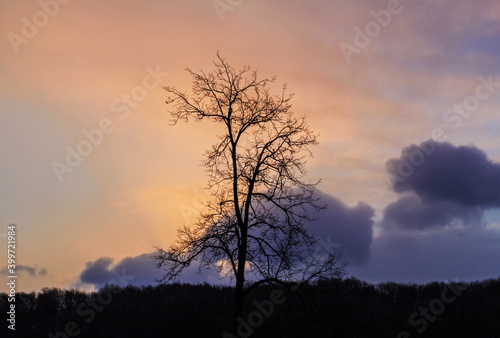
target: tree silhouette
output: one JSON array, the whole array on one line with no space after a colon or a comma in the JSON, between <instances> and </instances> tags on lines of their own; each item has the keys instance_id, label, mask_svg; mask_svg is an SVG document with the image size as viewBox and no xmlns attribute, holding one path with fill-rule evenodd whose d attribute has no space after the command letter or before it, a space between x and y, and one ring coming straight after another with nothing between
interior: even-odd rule
<instances>
[{"instance_id":1,"label":"tree silhouette","mask_svg":"<svg viewBox=\"0 0 500 338\"><path fill-rule=\"evenodd\" d=\"M174 124L191 119L212 121L223 128L224 132L219 137L219 141L206 151L204 163L209 176L208 188L212 199L206 203L206 211L201 214L196 225L185 225L179 229L176 241L166 250L159 248L155 257L159 267L164 267L166 273L159 282L166 283L177 278L184 268L196 260L200 261L200 268L214 268L224 277L235 278L234 320L243 314L243 299L250 290L262 284L300 285L324 278L334 278L344 275L344 264L340 263L340 254L332 252L320 256L314 251L316 240L307 230L306 224L314 220L313 214L323 208L314 194L317 183L304 182L306 157L311 154L309 147L317 144L316 135L309 129L304 117L296 118L292 111L290 101L293 95L286 95L286 85L279 95L270 95L269 84L275 82L275 78L258 79L257 72L248 65L237 71L218 54L214 72L209 73L188 71L193 78L192 95L182 92L173 87L163 87L171 95L166 103L174 107L170 112ZM251 283L244 278L249 274L256 280Z\"/></svg>"}]
</instances>

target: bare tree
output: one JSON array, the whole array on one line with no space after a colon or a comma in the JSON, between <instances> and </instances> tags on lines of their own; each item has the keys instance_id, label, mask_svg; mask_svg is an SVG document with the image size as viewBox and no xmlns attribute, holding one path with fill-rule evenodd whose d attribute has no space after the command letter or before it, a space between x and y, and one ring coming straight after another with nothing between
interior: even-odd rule
<instances>
[{"instance_id":1,"label":"bare tree","mask_svg":"<svg viewBox=\"0 0 500 338\"><path fill-rule=\"evenodd\" d=\"M207 74L202 71L197 73L187 69L193 78L192 95L182 92L173 87L163 88L171 95L166 103L174 107L170 112L174 122L206 119L222 126L224 131L219 137L219 141L206 151L204 163L209 176L208 188L212 197L196 224L184 226L178 230L178 237L168 250L159 249L155 257L159 267L165 267L166 273L159 282L165 283L177 278L181 272L195 260L200 260L200 268L214 268L223 276L235 279L235 319L242 315L244 297L253 288L264 283L289 285L291 281L303 284L322 278L341 277L344 273L345 264L339 262L340 254L331 252L320 257L313 251L317 240L306 230L306 224L314 220L312 214L323 208L314 194L317 183L304 183L306 156L311 155L309 147L317 144L316 135L309 129L304 118L296 118L291 110L291 95L286 95L286 85L279 95L270 95L269 86L276 79L258 79L257 72L247 65L240 70L233 69L217 52L218 61L214 62L215 71ZM251 283L244 278L249 274L257 280Z\"/></svg>"}]
</instances>

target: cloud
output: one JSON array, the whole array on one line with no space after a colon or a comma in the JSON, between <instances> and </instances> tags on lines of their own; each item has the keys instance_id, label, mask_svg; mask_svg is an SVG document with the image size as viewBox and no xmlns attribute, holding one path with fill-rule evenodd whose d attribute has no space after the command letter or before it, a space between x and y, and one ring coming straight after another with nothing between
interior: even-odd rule
<instances>
[{"instance_id":1,"label":"cloud","mask_svg":"<svg viewBox=\"0 0 500 338\"><path fill-rule=\"evenodd\" d=\"M47 269L43 268L37 271L37 267L33 267L25 265L17 265L15 269L16 274L22 273L26 273L33 277L38 276L36 275L42 276L46 276L47 272ZM7 266L0 270L0 274L7 276L8 275L13 275L9 272L10 270Z\"/></svg>"},{"instance_id":2,"label":"cloud","mask_svg":"<svg viewBox=\"0 0 500 338\"><path fill-rule=\"evenodd\" d=\"M363 202L358 202L356 206L350 207L337 198L333 196L316 189L313 196L318 199L315 204L319 206L325 206L327 208L318 212L310 206L305 207L313 221L303 223L310 234L318 240L317 247L311 248L314 250L320 250L319 253L331 250L342 253L342 259L350 264L363 264L370 258L370 247L372 239L374 222L372 219L375 214L374 209L369 205ZM283 222L283 214L279 214L280 221ZM271 210L275 217L279 213ZM254 235L258 236L258 232Z\"/></svg>"},{"instance_id":3,"label":"cloud","mask_svg":"<svg viewBox=\"0 0 500 338\"><path fill-rule=\"evenodd\" d=\"M384 218L383 222L386 227L421 230L429 228L459 225L465 225L476 226L482 224L482 218L483 210L478 207L469 207L463 206L448 200L439 200L431 202L422 201L420 197L416 195L410 195L402 197L396 201L388 205L384 210Z\"/></svg>"},{"instance_id":4,"label":"cloud","mask_svg":"<svg viewBox=\"0 0 500 338\"><path fill-rule=\"evenodd\" d=\"M361 264L366 262L370 256L370 246L372 241L374 209L366 203L360 202L354 207L348 207L340 200L330 195L318 191L318 196L321 198L319 203L323 203L327 205L327 209L318 213L318 220L310 225L310 232L326 241L330 238L330 241L340 244L338 250L343 253L343 258L350 262L350 264Z\"/></svg>"},{"instance_id":5,"label":"cloud","mask_svg":"<svg viewBox=\"0 0 500 338\"><path fill-rule=\"evenodd\" d=\"M108 257L102 257L94 261L86 263L85 269L81 272L79 281L74 286L81 287L85 285L92 285L98 289L106 284L115 284L123 286L128 285L142 286L143 285L157 285L156 279L160 279L165 271L156 267L156 261L152 258L156 252L142 254L134 257L127 257L119 261L116 265L112 265L113 259ZM193 264L184 270L179 280L186 283L195 283L210 282L214 284L221 284L223 283L215 271L205 270L200 274L198 270L198 265L195 261Z\"/></svg>"},{"instance_id":6,"label":"cloud","mask_svg":"<svg viewBox=\"0 0 500 338\"><path fill-rule=\"evenodd\" d=\"M375 238L372 245L372 256L368 264L363 267L348 265L348 272L358 278L371 282L378 282L389 281L423 283L438 280L459 280L472 281L499 277L498 263L500 259L500 229L468 229L440 228L432 231L422 232L383 232L381 236Z\"/></svg>"},{"instance_id":7,"label":"cloud","mask_svg":"<svg viewBox=\"0 0 500 338\"><path fill-rule=\"evenodd\" d=\"M415 229L422 230L430 228L460 225L469 226L478 226L483 224L483 214L486 209L500 207L500 164L490 161L483 151L473 146L457 146L447 143L441 143L430 140L418 145L412 145L403 149L400 158L389 160L386 165L389 173L392 177L392 187L397 193L407 193L396 201L388 205L384 210L384 218L381 224L386 228Z\"/></svg>"},{"instance_id":8,"label":"cloud","mask_svg":"<svg viewBox=\"0 0 500 338\"><path fill-rule=\"evenodd\" d=\"M489 160L483 151L473 146L456 146L451 144L426 141L418 146L414 145L404 148L399 158L388 160L387 165L388 172L392 175L392 188L401 195L397 200L391 203L384 209L381 224L383 231L374 238L371 247L371 259L365 267L348 266L348 272L359 278L372 282L392 281L425 283L434 280L466 280L471 281L499 276L496 262L500 259L500 230L494 226L486 226L485 210L499 207L500 165Z\"/></svg>"},{"instance_id":9,"label":"cloud","mask_svg":"<svg viewBox=\"0 0 500 338\"><path fill-rule=\"evenodd\" d=\"M84 283L93 284L103 284L108 283L112 280L113 276L109 269L110 266L114 259L107 257L102 257L97 260L93 262L87 262L86 267L83 271L80 276L80 280Z\"/></svg>"},{"instance_id":10,"label":"cloud","mask_svg":"<svg viewBox=\"0 0 500 338\"><path fill-rule=\"evenodd\" d=\"M414 192L424 200L449 200L467 206L492 207L500 207L500 164L493 162L487 158L485 152L474 146L455 146L449 143L442 143L429 140L419 146L412 145L402 150L401 158L389 160L386 165L390 175L394 176L393 189L397 192Z\"/></svg>"}]
</instances>

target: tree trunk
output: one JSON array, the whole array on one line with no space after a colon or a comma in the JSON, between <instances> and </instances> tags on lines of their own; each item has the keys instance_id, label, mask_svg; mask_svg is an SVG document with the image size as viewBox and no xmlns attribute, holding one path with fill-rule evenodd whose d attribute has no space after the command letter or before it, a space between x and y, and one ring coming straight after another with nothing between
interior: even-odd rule
<instances>
[{"instance_id":1,"label":"tree trunk","mask_svg":"<svg viewBox=\"0 0 500 338\"><path fill-rule=\"evenodd\" d=\"M235 296L234 307L233 328L233 333L237 335L237 329L239 322L238 323L238 318L242 316L243 312L243 299L244 301L243 292L243 281L242 281L238 278L237 277L236 284Z\"/></svg>"},{"instance_id":2,"label":"tree trunk","mask_svg":"<svg viewBox=\"0 0 500 338\"><path fill-rule=\"evenodd\" d=\"M242 241L240 249L238 251L238 266L236 276L236 284L234 306L233 331L237 335L237 328L239 323L238 318L243 315L244 288L245 274L246 255L247 249L247 235L246 231L242 231Z\"/></svg>"}]
</instances>

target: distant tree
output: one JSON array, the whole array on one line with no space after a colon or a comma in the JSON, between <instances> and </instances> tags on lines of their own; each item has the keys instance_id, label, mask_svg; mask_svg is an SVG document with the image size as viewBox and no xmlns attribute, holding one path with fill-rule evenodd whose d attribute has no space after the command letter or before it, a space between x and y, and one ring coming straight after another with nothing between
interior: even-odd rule
<instances>
[{"instance_id":1,"label":"distant tree","mask_svg":"<svg viewBox=\"0 0 500 338\"><path fill-rule=\"evenodd\" d=\"M171 115L174 123L191 119L212 121L224 129L216 144L206 151L204 163L209 176L208 188L212 197L195 225L185 225L179 229L176 241L166 250L159 248L155 257L159 267L164 267L166 272L159 282L166 283L176 279L183 270L197 259L201 262L200 268L214 268L223 276L235 279L235 292L234 319L242 315L244 296L255 287L266 283L271 284L309 283L322 278L337 278L343 275L345 264L340 263L340 254L332 252L322 256L314 252L316 240L307 230L306 224L314 220L312 214L323 208L314 194L317 183L304 182L306 155L310 155L309 147L317 144L316 135L309 129L304 117L298 118L292 113L290 101L293 95L286 95L286 85L279 95L270 95L269 84L275 82L275 78L258 79L257 73L248 65L239 70L234 69L218 54L214 72L209 73L187 70L193 78L192 95L182 92L173 87L164 88L170 95L167 104L172 105ZM255 282L251 283L244 277L251 273Z\"/></svg>"}]
</instances>

